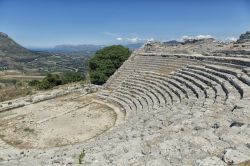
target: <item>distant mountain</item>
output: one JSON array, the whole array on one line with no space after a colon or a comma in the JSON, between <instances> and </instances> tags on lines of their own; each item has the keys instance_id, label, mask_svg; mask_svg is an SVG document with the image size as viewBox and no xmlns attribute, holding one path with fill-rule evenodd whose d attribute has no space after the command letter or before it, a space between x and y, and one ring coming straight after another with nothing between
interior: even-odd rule
<instances>
[{"instance_id":1,"label":"distant mountain","mask_svg":"<svg viewBox=\"0 0 250 166\"><path fill-rule=\"evenodd\" d=\"M33 51L31 51L23 47L17 43L6 34L2 32L0 32L0 70L7 69L11 69L24 70L25 68L25 67L24 63L27 62L32 61L42 56L41 54ZM44 53L43 56L46 56Z\"/></svg>"},{"instance_id":2,"label":"distant mountain","mask_svg":"<svg viewBox=\"0 0 250 166\"><path fill-rule=\"evenodd\" d=\"M29 50L23 47L17 43L6 34L2 32L0 32L0 56L8 58L7 57L19 62L20 60L20 62L32 59L39 57L39 56L40 55L35 52Z\"/></svg>"},{"instance_id":3,"label":"distant mountain","mask_svg":"<svg viewBox=\"0 0 250 166\"><path fill-rule=\"evenodd\" d=\"M86 61L88 57L83 56L82 52L72 53L57 53L51 52L51 48L42 48L40 49L32 48L32 51L23 47L17 43L7 35L3 33L0 33L0 71L13 70L17 70L21 72L30 75L45 74L49 72L57 72L76 71L85 72L87 68ZM97 50L93 47L87 47L91 50Z\"/></svg>"},{"instance_id":4,"label":"distant mountain","mask_svg":"<svg viewBox=\"0 0 250 166\"><path fill-rule=\"evenodd\" d=\"M104 47L104 45L96 45L84 44L82 45L58 45L53 48L52 51L59 52L94 52Z\"/></svg>"},{"instance_id":5,"label":"distant mountain","mask_svg":"<svg viewBox=\"0 0 250 166\"><path fill-rule=\"evenodd\" d=\"M90 44L74 45L70 45L64 44L66 45L58 45L51 49L47 49L46 51L57 53L65 53L74 55L76 53L80 53L86 56L89 56L93 54L100 49L101 49L107 46L105 45L94 45ZM130 50L134 50L139 48L144 44L142 43L136 43L134 44L124 44L124 46L129 48ZM40 49L35 49L38 50Z\"/></svg>"},{"instance_id":6,"label":"distant mountain","mask_svg":"<svg viewBox=\"0 0 250 166\"><path fill-rule=\"evenodd\" d=\"M58 45L51 49L52 51L63 52L85 52L89 51L90 52L94 52L107 46L103 45L95 45L87 44L83 44L81 45ZM126 44L123 46L127 47L132 50L140 48L143 44L144 43L136 43L132 44Z\"/></svg>"}]
</instances>

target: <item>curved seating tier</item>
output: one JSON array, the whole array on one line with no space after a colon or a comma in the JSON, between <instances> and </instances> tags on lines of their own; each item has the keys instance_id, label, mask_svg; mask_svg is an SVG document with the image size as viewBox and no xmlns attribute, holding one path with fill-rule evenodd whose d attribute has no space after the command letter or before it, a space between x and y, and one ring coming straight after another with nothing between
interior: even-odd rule
<instances>
[{"instance_id":1,"label":"curved seating tier","mask_svg":"<svg viewBox=\"0 0 250 166\"><path fill-rule=\"evenodd\" d=\"M197 61L185 58L181 58L175 57L176 56L165 58L167 57L157 56L140 56L138 55L126 61L116 73L109 79L105 85L106 88L112 90L119 86L122 81L128 77L130 73L144 71L148 71L153 72L151 71L167 74L171 73L173 71L189 64L193 64L197 63Z\"/></svg>"},{"instance_id":2,"label":"curved seating tier","mask_svg":"<svg viewBox=\"0 0 250 166\"><path fill-rule=\"evenodd\" d=\"M203 107L215 104L229 104L233 105L236 100L238 101L244 98L249 98L249 93L250 79L248 70L250 66L250 62L246 59L242 58L241 59L232 57L228 58L205 56L183 55L171 55L137 54L127 60L105 85L105 89L111 92L105 97L111 101L113 100L124 109L128 111L148 111L177 103L189 104L190 106L194 105Z\"/></svg>"}]
</instances>

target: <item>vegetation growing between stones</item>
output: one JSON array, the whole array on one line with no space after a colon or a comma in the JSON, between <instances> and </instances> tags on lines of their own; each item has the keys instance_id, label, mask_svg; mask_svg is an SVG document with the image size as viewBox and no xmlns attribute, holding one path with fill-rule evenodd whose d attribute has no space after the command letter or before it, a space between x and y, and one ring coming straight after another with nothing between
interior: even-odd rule
<instances>
[{"instance_id":1,"label":"vegetation growing between stones","mask_svg":"<svg viewBox=\"0 0 250 166\"><path fill-rule=\"evenodd\" d=\"M0 139L4 138L6 136L4 134L0 134Z\"/></svg>"},{"instance_id":2,"label":"vegetation growing between stones","mask_svg":"<svg viewBox=\"0 0 250 166\"><path fill-rule=\"evenodd\" d=\"M105 83L112 74L122 65L124 61L128 59L131 54L131 50L130 52L129 49L123 46L119 45L113 45L115 46L106 47L96 52L96 54L90 59L89 64L89 71L90 79L93 84L101 85Z\"/></svg>"},{"instance_id":3,"label":"vegetation growing between stones","mask_svg":"<svg viewBox=\"0 0 250 166\"><path fill-rule=\"evenodd\" d=\"M75 82L77 82L85 80L85 75L81 74L82 73L72 72L68 72L60 75L56 74L47 74L47 75L42 81L34 80L30 81L29 84L30 86L34 86L41 90L51 89L52 88L56 86L65 84Z\"/></svg>"},{"instance_id":4,"label":"vegetation growing between stones","mask_svg":"<svg viewBox=\"0 0 250 166\"><path fill-rule=\"evenodd\" d=\"M83 159L85 155L85 150L83 148L83 150L80 154L78 160L79 160L79 164L82 164Z\"/></svg>"},{"instance_id":5,"label":"vegetation growing between stones","mask_svg":"<svg viewBox=\"0 0 250 166\"><path fill-rule=\"evenodd\" d=\"M33 133L34 131L34 129L28 128L28 127L23 130L26 132Z\"/></svg>"}]
</instances>

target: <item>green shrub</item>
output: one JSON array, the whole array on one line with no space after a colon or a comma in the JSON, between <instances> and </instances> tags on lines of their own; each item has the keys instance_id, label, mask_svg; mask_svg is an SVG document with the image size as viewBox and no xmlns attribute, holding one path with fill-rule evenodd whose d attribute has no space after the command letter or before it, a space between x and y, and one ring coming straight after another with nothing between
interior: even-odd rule
<instances>
[{"instance_id":1,"label":"green shrub","mask_svg":"<svg viewBox=\"0 0 250 166\"><path fill-rule=\"evenodd\" d=\"M47 74L47 76L41 81L33 80L29 82L30 87L31 86L35 86L39 89L41 90L45 90L50 89L56 86L65 84L74 82L78 82L84 80L85 78L85 76L83 74L74 72L68 72L60 75L56 74Z\"/></svg>"},{"instance_id":2,"label":"green shrub","mask_svg":"<svg viewBox=\"0 0 250 166\"><path fill-rule=\"evenodd\" d=\"M44 79L43 81L48 81L49 83L49 85L50 83L52 87L57 86L62 84L62 81L59 75L57 74L48 74Z\"/></svg>"},{"instance_id":3,"label":"green shrub","mask_svg":"<svg viewBox=\"0 0 250 166\"><path fill-rule=\"evenodd\" d=\"M52 84L48 83L50 82L46 80L44 80L40 82L37 87L39 88L37 89L44 90L51 89L53 87Z\"/></svg>"},{"instance_id":4,"label":"green shrub","mask_svg":"<svg viewBox=\"0 0 250 166\"><path fill-rule=\"evenodd\" d=\"M124 61L128 59L131 53L128 48L124 47L120 45L116 45L108 47L107 47L100 50L96 52L96 53L89 61L89 71L90 79L93 84L97 84L100 85L104 84L111 75L122 65Z\"/></svg>"},{"instance_id":5,"label":"green shrub","mask_svg":"<svg viewBox=\"0 0 250 166\"><path fill-rule=\"evenodd\" d=\"M77 82L85 80L85 76L83 74L75 72L66 72L68 73L64 73L61 77L62 81L62 84L65 84L73 82Z\"/></svg>"},{"instance_id":6,"label":"green shrub","mask_svg":"<svg viewBox=\"0 0 250 166\"><path fill-rule=\"evenodd\" d=\"M37 80L32 80L28 82L28 85L31 86L39 86L37 85L41 82Z\"/></svg>"}]
</instances>

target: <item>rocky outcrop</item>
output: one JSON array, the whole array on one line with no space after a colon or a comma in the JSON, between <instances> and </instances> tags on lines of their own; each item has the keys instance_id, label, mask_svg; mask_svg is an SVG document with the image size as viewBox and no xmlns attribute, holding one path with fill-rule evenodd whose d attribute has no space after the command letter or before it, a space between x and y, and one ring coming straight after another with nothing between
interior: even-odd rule
<instances>
[{"instance_id":1,"label":"rocky outcrop","mask_svg":"<svg viewBox=\"0 0 250 166\"><path fill-rule=\"evenodd\" d=\"M145 44L144 51L149 53L152 52L162 52L170 54L197 54L219 56L230 56L245 57L249 58L250 56L250 32L246 32L245 34L242 34L237 42L226 42L216 41L216 40L212 38L192 39L186 39L182 42L176 43L175 41L173 44L166 42L160 43L162 42L150 42Z\"/></svg>"},{"instance_id":2,"label":"rocky outcrop","mask_svg":"<svg viewBox=\"0 0 250 166\"><path fill-rule=\"evenodd\" d=\"M243 43L250 42L250 31L248 31L244 34L240 35L240 37L237 41L237 43Z\"/></svg>"},{"instance_id":3,"label":"rocky outcrop","mask_svg":"<svg viewBox=\"0 0 250 166\"><path fill-rule=\"evenodd\" d=\"M215 39L211 38L204 38L202 39L187 39L182 43L185 44L204 44L211 43L215 41Z\"/></svg>"},{"instance_id":4,"label":"rocky outcrop","mask_svg":"<svg viewBox=\"0 0 250 166\"><path fill-rule=\"evenodd\" d=\"M8 36L8 35L2 32L0 32L0 39L3 38L7 38Z\"/></svg>"}]
</instances>

